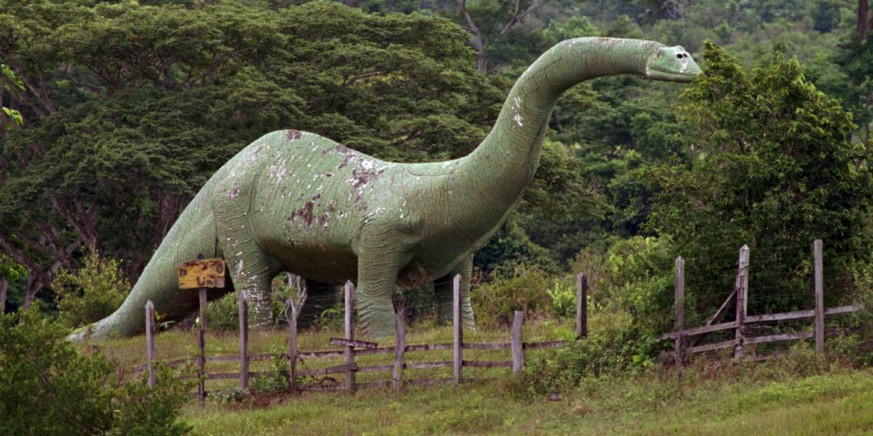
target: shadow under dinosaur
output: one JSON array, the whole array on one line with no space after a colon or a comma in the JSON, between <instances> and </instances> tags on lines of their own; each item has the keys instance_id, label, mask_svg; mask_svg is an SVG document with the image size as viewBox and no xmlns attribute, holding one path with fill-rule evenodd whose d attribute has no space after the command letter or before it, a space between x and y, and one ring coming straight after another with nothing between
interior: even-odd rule
<instances>
[{"instance_id":1,"label":"shadow under dinosaur","mask_svg":"<svg viewBox=\"0 0 873 436\"><path fill-rule=\"evenodd\" d=\"M589 78L632 73L653 80L689 82L701 71L683 47L668 47L653 41L594 37L565 40L548 50L523 73L511 90L491 131L473 152L462 158L444 162L403 164L384 161L356 151L318 135L296 130L276 131L263 136L239 152L213 175L178 218L121 307L112 315L75 333L74 338L135 334L144 331L144 306L149 299L166 319L178 319L198 310L198 293L178 290L176 271L179 264L199 257L225 257L233 286L248 298L256 320L269 316L269 294L272 278L283 270L305 277L311 296L352 279L357 286L358 316L366 334L377 336L394 335L395 321L392 297L396 285L418 287L432 282L441 313L450 320L452 296L451 277L461 274L464 324L474 325L469 293L473 253L484 245L514 209L538 167L543 141L554 105L564 91Z\"/></svg>"}]
</instances>

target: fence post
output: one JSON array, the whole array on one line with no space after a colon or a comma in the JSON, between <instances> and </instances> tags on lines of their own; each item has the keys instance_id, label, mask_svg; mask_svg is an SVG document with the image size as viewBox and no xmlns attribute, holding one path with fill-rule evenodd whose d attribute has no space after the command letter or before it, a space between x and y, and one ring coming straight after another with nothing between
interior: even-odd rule
<instances>
[{"instance_id":1,"label":"fence post","mask_svg":"<svg viewBox=\"0 0 873 436\"><path fill-rule=\"evenodd\" d=\"M402 373L404 366L405 344L405 327L404 323L405 313L405 309L401 309L396 314L396 336L395 359L393 368L392 379L393 390L395 394L400 392L402 385Z\"/></svg>"},{"instance_id":2,"label":"fence post","mask_svg":"<svg viewBox=\"0 0 873 436\"><path fill-rule=\"evenodd\" d=\"M148 386L152 389L155 385L155 380L153 363L154 361L154 349L155 351L154 342L155 327L154 312L154 305L152 301L148 300L145 307L146 317L146 332L147 350L148 380Z\"/></svg>"},{"instance_id":3,"label":"fence post","mask_svg":"<svg viewBox=\"0 0 873 436\"><path fill-rule=\"evenodd\" d=\"M813 249L814 253L814 281L815 303L815 349L816 353L823 353L824 349L824 313L823 290L823 244L821 239L815 240Z\"/></svg>"},{"instance_id":4,"label":"fence post","mask_svg":"<svg viewBox=\"0 0 873 436\"><path fill-rule=\"evenodd\" d=\"M577 286L576 322L576 327L577 339L583 338L587 337L587 296L588 286L587 277L582 273L578 273L576 278Z\"/></svg>"},{"instance_id":5,"label":"fence post","mask_svg":"<svg viewBox=\"0 0 873 436\"><path fill-rule=\"evenodd\" d=\"M206 392L205 389L205 380L206 376L205 365L206 361L205 354L205 331L201 328L198 333L197 339L200 355L198 361L199 364L198 373L199 382L198 387L198 400L202 406L205 401Z\"/></svg>"},{"instance_id":6,"label":"fence post","mask_svg":"<svg viewBox=\"0 0 873 436\"><path fill-rule=\"evenodd\" d=\"M249 366L248 333L248 308L247 299L243 293L239 293L239 311L240 333L240 359L241 364L240 371L240 386L243 391L248 390L249 378Z\"/></svg>"},{"instance_id":7,"label":"fence post","mask_svg":"<svg viewBox=\"0 0 873 436\"><path fill-rule=\"evenodd\" d=\"M737 326L735 332L735 340L734 357L738 359L745 357L744 342L744 324L747 311L748 289L749 257L749 249L748 245L743 245L740 250L738 266L738 271L736 279L736 320Z\"/></svg>"},{"instance_id":8,"label":"fence post","mask_svg":"<svg viewBox=\"0 0 873 436\"><path fill-rule=\"evenodd\" d=\"M454 371L453 373L454 383L460 383L462 376L462 335L463 337L461 310L461 275L459 274L453 278L453 363Z\"/></svg>"},{"instance_id":9,"label":"fence post","mask_svg":"<svg viewBox=\"0 0 873 436\"><path fill-rule=\"evenodd\" d=\"M198 399L202 406L205 401L206 392L205 389L205 381L206 375L205 366L206 362L205 351L205 336L207 325L207 288L201 287L199 290L199 300L200 312L199 316L200 320L200 327L198 335L198 346L200 351L199 366L199 371L198 376L200 380L198 386Z\"/></svg>"},{"instance_id":10,"label":"fence post","mask_svg":"<svg viewBox=\"0 0 873 436\"><path fill-rule=\"evenodd\" d=\"M351 281L347 281L344 288L345 300L345 338L348 340L354 340L354 321L355 299L355 287ZM355 369L349 369L346 374L346 390L353 393L355 389ZM344 354L348 365L355 365L355 351L353 345L347 345Z\"/></svg>"},{"instance_id":11,"label":"fence post","mask_svg":"<svg viewBox=\"0 0 873 436\"><path fill-rule=\"evenodd\" d=\"M297 336L297 323L298 309L294 308L293 307L291 319L289 323L289 352L290 374L290 387L292 392L296 392L298 387L297 384L297 359L298 355Z\"/></svg>"},{"instance_id":12,"label":"fence post","mask_svg":"<svg viewBox=\"0 0 873 436\"><path fill-rule=\"evenodd\" d=\"M515 311L512 329L511 346L513 374L519 374L522 372L524 364L524 360L522 336L522 328L524 316L524 311Z\"/></svg>"},{"instance_id":13,"label":"fence post","mask_svg":"<svg viewBox=\"0 0 873 436\"><path fill-rule=\"evenodd\" d=\"M677 334L675 341L675 348L676 350L675 361L680 370L684 363L684 355L686 344L686 339L684 331L685 299L685 280L684 269L685 263L683 258L680 256L675 259L675 291L674 295L675 301L675 330Z\"/></svg>"},{"instance_id":14,"label":"fence post","mask_svg":"<svg viewBox=\"0 0 873 436\"><path fill-rule=\"evenodd\" d=\"M200 312L199 316L200 320L200 329L204 331L207 329L207 288L201 287L199 290L199 300Z\"/></svg>"}]
</instances>

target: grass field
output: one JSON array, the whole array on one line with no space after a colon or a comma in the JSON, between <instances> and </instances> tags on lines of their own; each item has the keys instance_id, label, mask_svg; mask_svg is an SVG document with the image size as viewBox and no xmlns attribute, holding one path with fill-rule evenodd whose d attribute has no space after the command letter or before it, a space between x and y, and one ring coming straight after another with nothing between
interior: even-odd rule
<instances>
[{"instance_id":1,"label":"grass field","mask_svg":"<svg viewBox=\"0 0 873 436\"><path fill-rule=\"evenodd\" d=\"M465 369L465 374L490 380L453 385L408 387L398 396L386 388L363 389L353 395L342 392L314 392L252 396L240 401L208 400L203 407L192 401L185 408L182 417L198 435L331 434L679 434L873 434L873 369L852 369L816 357L804 347L783 358L762 363L699 362L686 369L680 377L673 369L658 366L623 376L584 379L580 386L562 393L559 401L525 395L513 382L509 369ZM195 355L196 351L192 333L167 333L157 336L158 357L165 359ZM101 351L130 365L141 362L143 341L142 337L106 342ZM284 351L286 338L281 332L258 332L252 335L252 353ZM544 323L526 327L526 341L560 339L570 333L569 326ZM449 329L432 328L410 332L407 344L451 342ZM208 337L209 355L237 353L236 335L228 334ZM307 333L300 336L301 350L327 349L327 338L338 332ZM478 331L467 336L468 341L506 340L506 332ZM220 381L207 386L217 394L232 389L236 381ZM509 356L470 353L464 358L501 359ZM429 355L420 359L429 360L450 359L449 355ZM389 374L360 374L364 376L388 378ZM432 377L451 375L447 368L445 374L427 373ZM262 362L259 371L274 363ZM233 365L216 370L234 370ZM337 364L328 360L320 365Z\"/></svg>"},{"instance_id":2,"label":"grass field","mask_svg":"<svg viewBox=\"0 0 873 436\"><path fill-rule=\"evenodd\" d=\"M700 368L685 372L685 379L680 383L675 375L655 370L620 379L610 378L586 381L580 388L564 394L560 402L539 398L528 400L514 399L507 391L505 382L495 381L465 384L460 386L416 387L397 397L386 390L369 390L350 395L343 393L307 393L297 396L275 397L270 404L243 403L234 405L222 405L209 402L202 408L193 404L186 409L184 419L194 426L194 434L209 435L244 434L423 434L442 433L509 434L831 434L844 433L873 434L873 371L829 370L817 375L779 380L755 380L765 376L759 368L742 367L726 369L732 375L706 379L707 370Z\"/></svg>"}]
</instances>

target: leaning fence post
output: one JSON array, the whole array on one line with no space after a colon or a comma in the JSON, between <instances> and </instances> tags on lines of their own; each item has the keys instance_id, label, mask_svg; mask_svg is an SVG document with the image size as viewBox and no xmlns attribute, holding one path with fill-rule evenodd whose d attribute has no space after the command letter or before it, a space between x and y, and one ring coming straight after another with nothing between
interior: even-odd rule
<instances>
[{"instance_id":1,"label":"leaning fence post","mask_svg":"<svg viewBox=\"0 0 873 436\"><path fill-rule=\"evenodd\" d=\"M743 245L740 250L738 266L738 271L736 279L736 323L734 357L738 359L745 357L744 342L744 324L747 312L748 290L749 256L749 249L748 245Z\"/></svg>"},{"instance_id":2,"label":"leaning fence post","mask_svg":"<svg viewBox=\"0 0 873 436\"><path fill-rule=\"evenodd\" d=\"M683 258L680 256L675 259L675 290L674 294L675 300L675 329L676 333L675 344L676 353L675 358L675 362L680 369L684 363L684 351L686 339L684 331L685 299L685 280L684 269L685 263Z\"/></svg>"},{"instance_id":3,"label":"leaning fence post","mask_svg":"<svg viewBox=\"0 0 873 436\"><path fill-rule=\"evenodd\" d=\"M148 386L152 389L155 385L155 379L153 363L154 361L154 349L155 351L154 342L155 327L154 312L154 305L152 301L148 300L145 307L146 317L146 332L147 352L148 378Z\"/></svg>"},{"instance_id":4,"label":"leaning fence post","mask_svg":"<svg viewBox=\"0 0 873 436\"><path fill-rule=\"evenodd\" d=\"M576 279L577 290L576 319L576 329L577 339L583 338L587 337L587 296L588 286L587 277L582 273L578 273Z\"/></svg>"},{"instance_id":5,"label":"leaning fence post","mask_svg":"<svg viewBox=\"0 0 873 436\"><path fill-rule=\"evenodd\" d=\"M813 249L814 253L814 281L815 303L815 349L816 353L822 353L824 350L824 313L823 290L823 244L821 239L815 240Z\"/></svg>"},{"instance_id":6,"label":"leaning fence post","mask_svg":"<svg viewBox=\"0 0 873 436\"><path fill-rule=\"evenodd\" d=\"M461 275L459 274L453 278L453 365L454 369L453 376L454 383L460 383L462 376L462 335L463 337L461 310Z\"/></svg>"},{"instance_id":7,"label":"leaning fence post","mask_svg":"<svg viewBox=\"0 0 873 436\"><path fill-rule=\"evenodd\" d=\"M238 301L239 307L240 337L240 359L241 364L240 371L240 385L242 390L247 390L249 381L249 361L248 338L248 307L247 300L244 294L240 292Z\"/></svg>"},{"instance_id":8,"label":"leaning fence post","mask_svg":"<svg viewBox=\"0 0 873 436\"><path fill-rule=\"evenodd\" d=\"M524 360L522 336L522 328L524 316L524 311L515 311L512 329L511 342L512 364L513 373L518 374L522 372L524 364Z\"/></svg>"},{"instance_id":9,"label":"leaning fence post","mask_svg":"<svg viewBox=\"0 0 873 436\"><path fill-rule=\"evenodd\" d=\"M351 281L347 281L344 288L345 298L345 338L350 341L354 340L354 321L355 299L355 288ZM346 372L346 390L353 393L355 389L355 369L351 368ZM355 363L355 351L353 345L347 345L344 354L346 359L346 363L353 366Z\"/></svg>"},{"instance_id":10,"label":"leaning fence post","mask_svg":"<svg viewBox=\"0 0 873 436\"><path fill-rule=\"evenodd\" d=\"M402 372L404 367L405 343L405 327L404 322L405 314L405 310L399 310L396 314L396 336L395 359L393 368L392 379L393 390L395 394L400 392L402 385Z\"/></svg>"}]
</instances>

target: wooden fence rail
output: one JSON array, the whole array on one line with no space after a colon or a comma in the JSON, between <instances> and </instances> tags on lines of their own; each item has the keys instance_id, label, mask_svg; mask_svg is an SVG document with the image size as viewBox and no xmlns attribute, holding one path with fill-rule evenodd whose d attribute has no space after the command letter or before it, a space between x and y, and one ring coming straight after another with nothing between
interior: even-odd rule
<instances>
[{"instance_id":1,"label":"wooden fence rail","mask_svg":"<svg viewBox=\"0 0 873 436\"><path fill-rule=\"evenodd\" d=\"M354 391L355 387L390 386L397 393L406 385L422 385L464 381L463 368L511 368L515 374L523 370L525 351L566 346L570 341L561 340L526 343L522 341L523 312L515 311L509 342L481 343L468 343L463 341L460 276L454 278L453 343L421 344L407 344L403 312L397 313L397 346L379 347L377 343L355 339L354 316L355 288L349 281L344 288L346 316L345 317L345 338L330 338L329 345L344 347L340 350L301 351L297 349L297 334L296 315L292 315L289 325L289 353L250 354L248 348L247 302L242 295L239 301L240 325L240 351L238 355L205 356L205 328L202 324L197 336L199 352L196 358L168 360L162 363L169 366L178 366L195 363L198 367L198 399L203 402L207 393L205 385L206 380L220 380L239 379L241 389L248 389L250 379L276 375L276 371L251 371L248 366L251 362L271 360L278 358L287 359L291 376L291 388L296 391L319 390L341 390ZM576 330L577 338L587 337L587 303L587 281L581 273L577 278L577 309ZM463 350L511 350L511 360L463 360ZM430 378L404 379L404 370L423 370L452 367L454 376L450 378ZM408 353L415 353L452 350L452 360L438 361L407 362ZM393 364L377 365L357 365L356 357L380 354L394 354ZM345 363L325 368L298 368L300 359L345 359ZM239 371L208 373L206 364L237 361L240 365ZM328 376L344 375L342 383L332 380L326 386L323 382L300 384L298 378ZM357 382L356 373L390 373L390 378L383 381ZM151 357L147 364L134 367L133 372L148 371L152 365ZM147 335L147 350L154 350L154 335Z\"/></svg>"},{"instance_id":2,"label":"wooden fence rail","mask_svg":"<svg viewBox=\"0 0 873 436\"><path fill-rule=\"evenodd\" d=\"M825 339L824 320L826 316L856 312L864 308L860 305L849 305L830 308L824 308L823 297L823 245L821 240L816 240L813 245L814 269L813 292L815 308L782 313L751 315L747 314L749 283L749 247L745 245L740 249L735 287L729 296L706 325L692 328L684 328L685 279L684 274L684 260L678 256L675 265L675 331L661 335L661 340L675 340L674 360L681 365L686 355L729 348L734 348L734 358L744 358L746 345L815 338L815 350L819 353L823 352ZM814 332L797 332L755 337L747 337L747 326L751 324L803 319L815 318ZM696 345L700 339L690 340L690 337L701 337L709 333L734 329L734 339L700 345ZM736 316L734 321L718 323L731 307L735 308Z\"/></svg>"}]
</instances>

